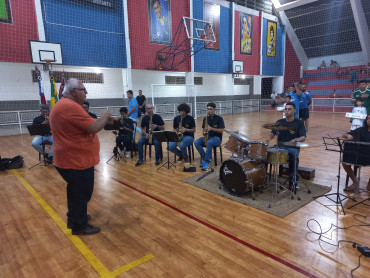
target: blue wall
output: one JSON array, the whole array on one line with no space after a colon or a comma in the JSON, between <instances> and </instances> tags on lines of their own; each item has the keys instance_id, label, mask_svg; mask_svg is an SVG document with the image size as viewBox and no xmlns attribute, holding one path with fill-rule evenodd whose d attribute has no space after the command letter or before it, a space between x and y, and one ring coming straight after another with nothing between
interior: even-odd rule
<instances>
[{"instance_id":1,"label":"blue wall","mask_svg":"<svg viewBox=\"0 0 370 278\"><path fill-rule=\"evenodd\" d=\"M62 47L63 63L67 65L120 68L126 68L127 66L124 33L124 22L122 1L117 1L117 6L115 9L67 0L44 0L43 10L43 14L45 33L47 42L61 43Z\"/></svg>"},{"instance_id":2,"label":"blue wall","mask_svg":"<svg viewBox=\"0 0 370 278\"><path fill-rule=\"evenodd\" d=\"M262 62L261 60L262 66L262 75L277 76L282 76L284 73L283 64L284 66L284 59L285 51L284 47L285 43L285 27L277 23L277 38L276 53L276 57L269 57L266 55L267 25L267 19L265 18L263 19L262 36Z\"/></svg>"},{"instance_id":3,"label":"blue wall","mask_svg":"<svg viewBox=\"0 0 370 278\"><path fill-rule=\"evenodd\" d=\"M219 45L220 49L219 51L203 49L194 56L194 62L195 60L194 69L195 72L220 73L232 73L231 47L232 43L231 44L232 11L228 8L221 6L220 9L220 26ZM194 18L203 20L203 12L204 0L194 0L193 13Z\"/></svg>"}]
</instances>

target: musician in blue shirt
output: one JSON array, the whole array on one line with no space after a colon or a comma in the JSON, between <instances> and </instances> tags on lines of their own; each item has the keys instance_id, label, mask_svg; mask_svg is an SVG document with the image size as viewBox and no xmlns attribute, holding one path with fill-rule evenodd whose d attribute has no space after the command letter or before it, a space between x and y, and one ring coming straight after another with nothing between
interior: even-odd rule
<instances>
[{"instance_id":1,"label":"musician in blue shirt","mask_svg":"<svg viewBox=\"0 0 370 278\"><path fill-rule=\"evenodd\" d=\"M364 122L364 126L351 131L348 133L343 135L343 137L347 140L355 140L361 142L370 142L370 115L367 115L367 116ZM344 169L350 178L352 180L353 184L349 186L344 188L344 191L355 191L358 189L359 185L358 181L352 169L350 164L342 163L342 165ZM366 190L370 192L370 179L369 179Z\"/></svg>"}]
</instances>

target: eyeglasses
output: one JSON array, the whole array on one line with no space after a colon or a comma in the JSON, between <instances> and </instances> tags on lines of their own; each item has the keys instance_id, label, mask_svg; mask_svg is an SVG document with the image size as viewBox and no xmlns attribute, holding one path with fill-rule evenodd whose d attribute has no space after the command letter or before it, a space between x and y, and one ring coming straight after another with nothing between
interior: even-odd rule
<instances>
[{"instance_id":1,"label":"eyeglasses","mask_svg":"<svg viewBox=\"0 0 370 278\"><path fill-rule=\"evenodd\" d=\"M82 91L87 92L86 88L75 88L72 90L78 90Z\"/></svg>"}]
</instances>

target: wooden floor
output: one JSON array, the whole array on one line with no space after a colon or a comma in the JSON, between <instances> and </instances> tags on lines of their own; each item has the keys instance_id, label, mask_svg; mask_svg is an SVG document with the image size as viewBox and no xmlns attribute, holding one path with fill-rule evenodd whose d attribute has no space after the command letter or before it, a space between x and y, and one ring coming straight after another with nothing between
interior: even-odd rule
<instances>
[{"instance_id":1,"label":"wooden floor","mask_svg":"<svg viewBox=\"0 0 370 278\"><path fill-rule=\"evenodd\" d=\"M205 277L350 277L350 271L358 265L359 252L349 243L341 243L339 250L323 242L320 247L317 236L308 232L307 220L316 219L325 232L333 224L343 227L361 223L354 218L355 214L366 223L370 223L369 205L360 205L341 214L340 208L326 198L320 198L282 219L269 214L200 189L181 181L185 178L201 172L197 166L197 173L184 173L179 165L173 171L163 168L157 171L153 157L140 167L134 167L137 157L124 163L112 160L109 164L105 163L113 153L114 135L106 130L99 133L101 143L101 163L96 167L94 195L88 206L92 224L101 226L102 232L96 235L83 237L71 236L71 230L66 229L66 200L65 183L53 167L38 167L27 169L37 162L38 155L31 145L32 139L29 135L0 137L1 155L6 158L21 154L25 159L25 166L21 169L0 173L0 277ZM313 113L307 140L311 147L302 149L300 157L300 166L315 168L316 172L315 183L333 187L332 192L336 192L339 153L324 151L322 136L341 136L351 125L343 114ZM268 131L260 127L265 123L272 123L281 117L281 112L254 112L224 116L227 129L238 130L255 140L264 140ZM370 246L369 227L356 227L345 230L335 230L324 239L336 244L340 240L347 240ZM361 267L354 272L354 277L370 277L370 258L361 257ZM369 169L362 169L361 187L365 188L370 174ZM340 190L343 194L344 173L342 169ZM344 200L345 208L354 204L351 200ZM370 196L366 193L362 193L358 201ZM172 123L166 122L167 129L172 129ZM230 156L224 148L224 159ZM199 157L196 153L196 165L199 167ZM228 142L226 133L222 142ZM200 127L201 119L197 119L197 125ZM199 127L195 138L201 134Z\"/></svg>"}]
</instances>

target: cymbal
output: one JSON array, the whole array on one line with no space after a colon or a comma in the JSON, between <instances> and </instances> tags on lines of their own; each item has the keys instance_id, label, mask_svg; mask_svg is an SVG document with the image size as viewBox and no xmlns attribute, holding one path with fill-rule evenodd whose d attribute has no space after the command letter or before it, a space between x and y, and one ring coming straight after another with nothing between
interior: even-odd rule
<instances>
[{"instance_id":1,"label":"cymbal","mask_svg":"<svg viewBox=\"0 0 370 278\"><path fill-rule=\"evenodd\" d=\"M289 130L295 128L292 126L285 126L281 124L273 123L269 123L271 124L265 124L261 126L264 128L274 130Z\"/></svg>"},{"instance_id":2,"label":"cymbal","mask_svg":"<svg viewBox=\"0 0 370 278\"><path fill-rule=\"evenodd\" d=\"M283 146L296 148L309 147L309 144L308 143L300 142L279 142L279 144Z\"/></svg>"},{"instance_id":3,"label":"cymbal","mask_svg":"<svg viewBox=\"0 0 370 278\"><path fill-rule=\"evenodd\" d=\"M252 140L247 136L243 134L238 132L238 131L236 132L226 129L224 131L232 136L241 140L243 142L247 142Z\"/></svg>"}]
</instances>

